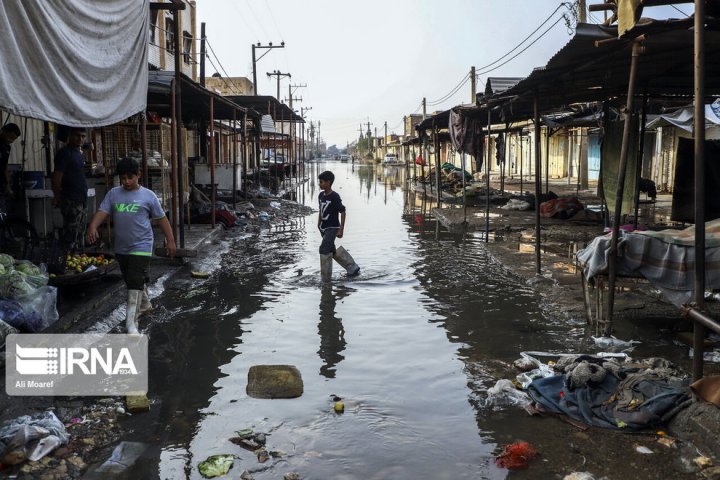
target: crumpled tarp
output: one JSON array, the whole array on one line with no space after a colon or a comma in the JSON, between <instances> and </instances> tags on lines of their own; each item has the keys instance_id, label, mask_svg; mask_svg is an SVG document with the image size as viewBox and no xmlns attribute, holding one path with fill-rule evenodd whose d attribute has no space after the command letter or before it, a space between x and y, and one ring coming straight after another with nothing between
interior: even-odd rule
<instances>
[{"instance_id":1,"label":"crumpled tarp","mask_svg":"<svg viewBox=\"0 0 720 480\"><path fill-rule=\"evenodd\" d=\"M671 303L679 305L689 302L694 296L694 277L695 255L694 240L695 230L693 226L683 230L639 231L624 234L618 240L617 274L623 276L644 277L655 287L661 290ZM610 233L593 239L589 245L577 253L577 258L587 280L591 280L594 276L606 274L611 237ZM706 247L705 251L706 287L710 289L720 289L720 218L706 223Z\"/></svg>"},{"instance_id":2,"label":"crumpled tarp","mask_svg":"<svg viewBox=\"0 0 720 480\"><path fill-rule=\"evenodd\" d=\"M59 0L3 0L0 4L0 21L6 34L0 44L0 107L17 115L79 127L109 125L125 119L144 109L147 101L148 69L147 55L148 45L149 0L75 0L71 2Z\"/></svg>"},{"instance_id":3,"label":"crumpled tarp","mask_svg":"<svg viewBox=\"0 0 720 480\"><path fill-rule=\"evenodd\" d=\"M642 400L639 404L632 403L628 406L619 406L620 402L627 399L628 393L621 390L621 379L613 375L606 375L600 383L590 382L585 385L570 390L566 374L533 380L527 391L531 398L549 412L564 415L589 425L616 429L620 428L637 429L649 428L663 423L663 417L682 405L689 398L688 393L687 380L669 380L655 379L651 376L635 382L631 386L631 394ZM639 368L626 368L621 370L621 377L640 372Z\"/></svg>"}]
</instances>

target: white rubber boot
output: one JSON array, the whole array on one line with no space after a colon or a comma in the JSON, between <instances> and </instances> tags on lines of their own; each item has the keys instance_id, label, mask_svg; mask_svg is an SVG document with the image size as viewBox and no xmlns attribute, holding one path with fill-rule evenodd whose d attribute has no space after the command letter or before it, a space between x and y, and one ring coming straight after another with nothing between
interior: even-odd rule
<instances>
[{"instance_id":1,"label":"white rubber boot","mask_svg":"<svg viewBox=\"0 0 720 480\"><path fill-rule=\"evenodd\" d=\"M348 276L354 276L360 274L360 268L355 262L352 256L341 246L337 247L337 248L333 258L346 270Z\"/></svg>"},{"instance_id":2,"label":"white rubber boot","mask_svg":"<svg viewBox=\"0 0 720 480\"><path fill-rule=\"evenodd\" d=\"M127 333L131 334L135 334L139 333L137 326L137 316L142 298L142 290L132 289L128 289L128 297L126 311L126 325Z\"/></svg>"},{"instance_id":3,"label":"white rubber boot","mask_svg":"<svg viewBox=\"0 0 720 480\"><path fill-rule=\"evenodd\" d=\"M320 254L321 272L321 278L323 282L327 282L331 281L332 275L333 258L333 254Z\"/></svg>"},{"instance_id":4,"label":"white rubber boot","mask_svg":"<svg viewBox=\"0 0 720 480\"><path fill-rule=\"evenodd\" d=\"M149 313L153 311L153 307L148 294L147 286L144 286L141 296L141 301L140 306L138 310L138 317L145 314Z\"/></svg>"}]
</instances>

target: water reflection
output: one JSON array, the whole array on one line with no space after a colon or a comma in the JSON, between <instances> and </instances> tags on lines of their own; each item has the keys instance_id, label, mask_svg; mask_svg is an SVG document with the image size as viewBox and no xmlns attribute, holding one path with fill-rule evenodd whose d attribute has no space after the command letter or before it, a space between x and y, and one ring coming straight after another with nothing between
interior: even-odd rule
<instances>
[{"instance_id":1,"label":"water reflection","mask_svg":"<svg viewBox=\"0 0 720 480\"><path fill-rule=\"evenodd\" d=\"M320 348L317 353L324 363L320 368L320 374L327 378L335 378L335 366L345 358L341 353L345 350L346 345L345 336L345 331L342 322L342 318L337 316L336 307L337 303L351 293L351 290L342 285L333 290L333 286L329 284L324 284L321 288L321 298L319 308L319 316L318 331L320 338Z\"/></svg>"}]
</instances>

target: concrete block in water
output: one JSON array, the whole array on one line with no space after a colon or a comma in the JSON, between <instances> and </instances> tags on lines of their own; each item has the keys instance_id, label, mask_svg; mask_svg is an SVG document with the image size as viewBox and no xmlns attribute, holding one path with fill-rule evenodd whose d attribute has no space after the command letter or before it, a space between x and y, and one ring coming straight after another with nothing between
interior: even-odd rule
<instances>
[{"instance_id":1,"label":"concrete block in water","mask_svg":"<svg viewBox=\"0 0 720 480\"><path fill-rule=\"evenodd\" d=\"M300 397L303 392L303 383L300 372L295 366L289 365L256 365L251 367L248 373L248 383L246 391L249 396L256 398L265 398L269 399L282 398L293 398Z\"/></svg>"}]
</instances>

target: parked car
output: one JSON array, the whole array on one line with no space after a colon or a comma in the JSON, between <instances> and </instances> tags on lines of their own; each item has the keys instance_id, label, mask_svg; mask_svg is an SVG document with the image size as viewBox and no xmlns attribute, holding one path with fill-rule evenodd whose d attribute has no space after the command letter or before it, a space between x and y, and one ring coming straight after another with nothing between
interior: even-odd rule
<instances>
[{"instance_id":1,"label":"parked car","mask_svg":"<svg viewBox=\"0 0 720 480\"><path fill-rule=\"evenodd\" d=\"M383 164L386 165L400 165L401 163L399 159L395 153L388 153L384 155Z\"/></svg>"}]
</instances>

